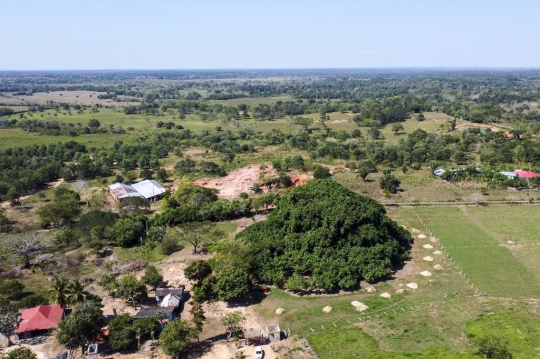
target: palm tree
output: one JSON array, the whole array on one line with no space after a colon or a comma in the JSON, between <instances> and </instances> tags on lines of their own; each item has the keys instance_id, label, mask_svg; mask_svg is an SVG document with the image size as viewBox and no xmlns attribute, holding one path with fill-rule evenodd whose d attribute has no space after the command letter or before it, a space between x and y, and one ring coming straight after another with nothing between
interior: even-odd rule
<instances>
[{"instance_id":1,"label":"palm tree","mask_svg":"<svg viewBox=\"0 0 540 359\"><path fill-rule=\"evenodd\" d=\"M68 303L68 298L67 296L69 283L66 279L61 277L57 277L52 284L52 287L50 291L51 297L52 302L58 304L64 309Z\"/></svg>"},{"instance_id":2,"label":"palm tree","mask_svg":"<svg viewBox=\"0 0 540 359\"><path fill-rule=\"evenodd\" d=\"M87 297L91 295L88 291L85 290L86 285L84 285L78 280L73 280L68 284L67 289L67 300L69 304L74 305L74 304L84 302Z\"/></svg>"}]
</instances>

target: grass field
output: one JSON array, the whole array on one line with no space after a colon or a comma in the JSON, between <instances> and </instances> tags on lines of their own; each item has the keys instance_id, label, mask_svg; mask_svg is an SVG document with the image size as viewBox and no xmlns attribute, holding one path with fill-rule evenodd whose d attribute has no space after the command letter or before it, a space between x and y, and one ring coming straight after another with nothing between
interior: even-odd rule
<instances>
[{"instance_id":1,"label":"grass field","mask_svg":"<svg viewBox=\"0 0 540 359\"><path fill-rule=\"evenodd\" d=\"M509 248L502 246L500 242L470 219L467 213L468 208L461 210L455 207L439 207L435 208L419 208L417 211L424 220L426 225L446 248L448 253L481 292L491 295L509 297L540 297L540 288L538 280L533 271L520 262L511 252Z\"/></svg>"}]
</instances>

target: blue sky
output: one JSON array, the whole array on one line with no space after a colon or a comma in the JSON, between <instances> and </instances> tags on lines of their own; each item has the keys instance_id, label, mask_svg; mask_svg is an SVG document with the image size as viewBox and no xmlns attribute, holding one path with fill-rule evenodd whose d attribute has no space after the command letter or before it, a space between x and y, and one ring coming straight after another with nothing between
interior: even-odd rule
<instances>
[{"instance_id":1,"label":"blue sky","mask_svg":"<svg viewBox=\"0 0 540 359\"><path fill-rule=\"evenodd\" d=\"M390 67L540 67L540 1L532 0L503 1L499 0L385 0L373 1L355 0L310 1L298 0L190 0L0 0L0 31L1 35L0 70L43 69L209 69L256 68L367 68Z\"/></svg>"}]
</instances>

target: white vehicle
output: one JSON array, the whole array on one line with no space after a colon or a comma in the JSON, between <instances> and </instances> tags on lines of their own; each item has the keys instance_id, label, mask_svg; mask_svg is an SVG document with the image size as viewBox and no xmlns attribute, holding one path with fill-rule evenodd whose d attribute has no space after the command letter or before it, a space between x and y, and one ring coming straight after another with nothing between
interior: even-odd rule
<instances>
[{"instance_id":1,"label":"white vehicle","mask_svg":"<svg viewBox=\"0 0 540 359\"><path fill-rule=\"evenodd\" d=\"M255 359L262 359L263 357L263 352L261 347L259 346L258 345L255 349Z\"/></svg>"}]
</instances>

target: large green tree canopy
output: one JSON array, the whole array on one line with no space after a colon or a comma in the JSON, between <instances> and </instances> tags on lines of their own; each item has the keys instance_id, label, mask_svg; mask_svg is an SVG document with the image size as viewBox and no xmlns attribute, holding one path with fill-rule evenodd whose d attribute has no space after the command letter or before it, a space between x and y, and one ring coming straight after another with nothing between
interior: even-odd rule
<instances>
[{"instance_id":1,"label":"large green tree canopy","mask_svg":"<svg viewBox=\"0 0 540 359\"><path fill-rule=\"evenodd\" d=\"M315 180L293 190L279 201L276 209L271 213L266 221L255 223L237 235L237 239L248 245L252 254L252 268L255 274L261 281L287 287L293 290L299 289L318 288L329 290L354 287L362 279L369 281L380 279L390 274L394 266L401 265L409 255L408 251L412 238L409 233L387 216L384 207L374 200L357 194L331 180Z\"/></svg>"}]
</instances>

